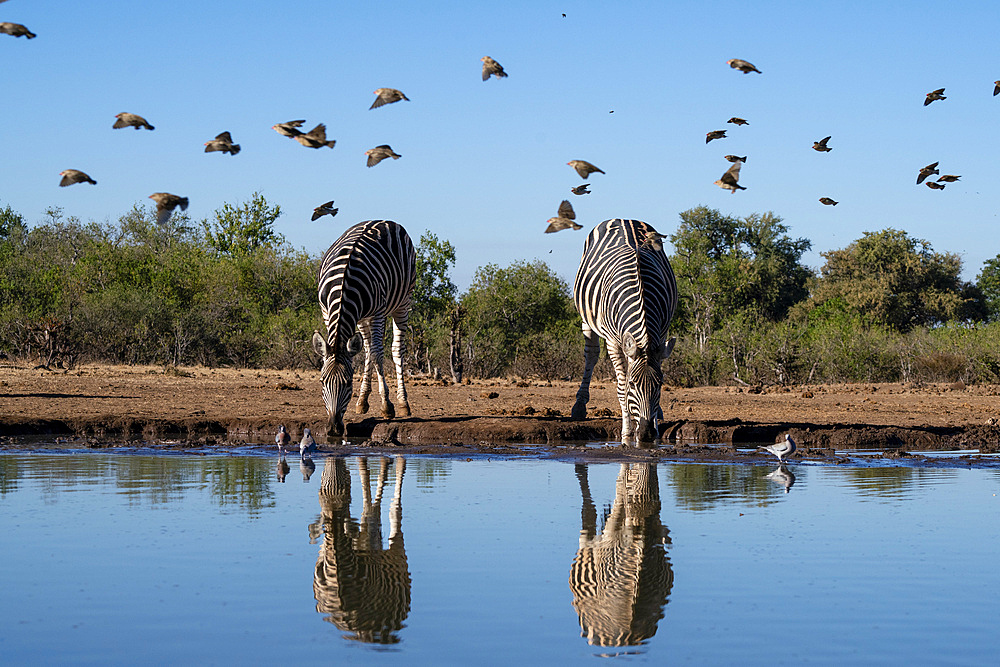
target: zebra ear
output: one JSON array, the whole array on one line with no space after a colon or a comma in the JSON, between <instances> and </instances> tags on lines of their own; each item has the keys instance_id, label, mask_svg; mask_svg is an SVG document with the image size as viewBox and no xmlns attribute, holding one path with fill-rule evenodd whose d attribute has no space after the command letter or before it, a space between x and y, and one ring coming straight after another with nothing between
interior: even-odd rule
<instances>
[{"instance_id":1,"label":"zebra ear","mask_svg":"<svg viewBox=\"0 0 1000 667\"><path fill-rule=\"evenodd\" d=\"M353 335L349 340L347 344L347 351L351 356L355 355L363 349L364 345L364 340L362 334L359 332Z\"/></svg>"},{"instance_id":2,"label":"zebra ear","mask_svg":"<svg viewBox=\"0 0 1000 667\"><path fill-rule=\"evenodd\" d=\"M327 342L318 331L314 331L314 334L312 338L312 347L317 354L325 359L328 347Z\"/></svg>"},{"instance_id":3,"label":"zebra ear","mask_svg":"<svg viewBox=\"0 0 1000 667\"><path fill-rule=\"evenodd\" d=\"M626 333L623 342L623 350L628 357L635 358L637 351L637 345L635 339L630 333Z\"/></svg>"},{"instance_id":4,"label":"zebra ear","mask_svg":"<svg viewBox=\"0 0 1000 667\"><path fill-rule=\"evenodd\" d=\"M666 359L670 357L674 348L677 338L673 337L666 341L663 347L663 354L662 359Z\"/></svg>"}]
</instances>

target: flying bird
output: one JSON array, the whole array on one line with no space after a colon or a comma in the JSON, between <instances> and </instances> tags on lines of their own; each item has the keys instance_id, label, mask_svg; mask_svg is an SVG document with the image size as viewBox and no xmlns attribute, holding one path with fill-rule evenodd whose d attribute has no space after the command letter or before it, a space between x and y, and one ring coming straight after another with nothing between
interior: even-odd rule
<instances>
[{"instance_id":1,"label":"flying bird","mask_svg":"<svg viewBox=\"0 0 1000 667\"><path fill-rule=\"evenodd\" d=\"M386 158L398 159L402 156L395 153L389 145L380 145L374 148L366 150L365 153L368 157L367 161L367 165L369 168L374 166Z\"/></svg>"},{"instance_id":2,"label":"flying bird","mask_svg":"<svg viewBox=\"0 0 1000 667\"><path fill-rule=\"evenodd\" d=\"M831 136L827 136L821 140L814 143L812 147L815 150L819 152L830 152L833 148L828 147L827 143L831 138Z\"/></svg>"},{"instance_id":3,"label":"flying bird","mask_svg":"<svg viewBox=\"0 0 1000 667\"><path fill-rule=\"evenodd\" d=\"M234 144L231 136L228 130L216 135L215 139L205 143L205 148L204 152L221 152L235 155L240 152L240 144Z\"/></svg>"},{"instance_id":4,"label":"flying bird","mask_svg":"<svg viewBox=\"0 0 1000 667\"><path fill-rule=\"evenodd\" d=\"M993 96L997 96L1000 92L1000 80L994 81L995 85L994 92L993 91Z\"/></svg>"},{"instance_id":5,"label":"flying bird","mask_svg":"<svg viewBox=\"0 0 1000 667\"><path fill-rule=\"evenodd\" d=\"M745 125L749 125L748 121L742 118L736 117L731 117L726 123L731 123L740 126Z\"/></svg>"},{"instance_id":6,"label":"flying bird","mask_svg":"<svg viewBox=\"0 0 1000 667\"><path fill-rule=\"evenodd\" d=\"M571 228L575 230L581 229L582 225L577 224L575 221L576 216L571 204L568 200L563 200L559 207L557 216L547 219L548 226L544 233L553 233L564 229Z\"/></svg>"},{"instance_id":7,"label":"flying bird","mask_svg":"<svg viewBox=\"0 0 1000 667\"><path fill-rule=\"evenodd\" d=\"M923 105L926 106L934 101L948 99L943 95L945 88L941 88L933 91L927 94Z\"/></svg>"},{"instance_id":8,"label":"flying bird","mask_svg":"<svg viewBox=\"0 0 1000 667\"><path fill-rule=\"evenodd\" d=\"M409 99L399 90L391 88L379 88L374 91L376 97L369 110L388 104L397 102L401 100L409 101Z\"/></svg>"},{"instance_id":9,"label":"flying bird","mask_svg":"<svg viewBox=\"0 0 1000 667\"><path fill-rule=\"evenodd\" d=\"M98 183L89 176L89 175L81 171L74 169L68 169L63 171L59 174L62 178L59 184L62 188L77 183L86 182L95 185Z\"/></svg>"},{"instance_id":10,"label":"flying bird","mask_svg":"<svg viewBox=\"0 0 1000 667\"><path fill-rule=\"evenodd\" d=\"M300 457L304 457L309 454L313 453L317 451L317 445L313 437L309 428L305 428L300 444Z\"/></svg>"},{"instance_id":11,"label":"flying bird","mask_svg":"<svg viewBox=\"0 0 1000 667\"><path fill-rule=\"evenodd\" d=\"M797 449L796 443L789 434L786 433L783 442L780 441L772 445L758 447L773 454L778 457L780 463L784 463L784 458L794 453Z\"/></svg>"},{"instance_id":12,"label":"flying bird","mask_svg":"<svg viewBox=\"0 0 1000 667\"><path fill-rule=\"evenodd\" d=\"M21 24L6 22L0 22L0 33L11 35L15 37L19 37L24 36L28 39L34 39L37 35L33 33L25 26Z\"/></svg>"},{"instance_id":13,"label":"flying bird","mask_svg":"<svg viewBox=\"0 0 1000 667\"><path fill-rule=\"evenodd\" d=\"M301 133L292 137L303 146L316 149L323 147L328 147L332 149L336 143L336 140L326 140L326 129L325 124L321 123L307 133Z\"/></svg>"},{"instance_id":14,"label":"flying bird","mask_svg":"<svg viewBox=\"0 0 1000 667\"><path fill-rule=\"evenodd\" d=\"M746 188L738 184L740 171L743 161L735 161L732 165L722 176L723 177L713 183L723 189L729 189L734 195L737 190L745 190Z\"/></svg>"},{"instance_id":15,"label":"flying bird","mask_svg":"<svg viewBox=\"0 0 1000 667\"><path fill-rule=\"evenodd\" d=\"M279 123L272 126L273 129L284 136L293 138L299 135L303 134L303 132L297 128L301 127L306 121L304 120L294 120L283 123Z\"/></svg>"},{"instance_id":16,"label":"flying bird","mask_svg":"<svg viewBox=\"0 0 1000 667\"><path fill-rule=\"evenodd\" d=\"M920 169L917 177L916 184L922 183L927 177L931 175L940 173L937 167L940 162L935 162Z\"/></svg>"},{"instance_id":17,"label":"flying bird","mask_svg":"<svg viewBox=\"0 0 1000 667\"><path fill-rule=\"evenodd\" d=\"M942 190L946 187L944 183L932 181L928 181L924 184L933 189L938 190Z\"/></svg>"},{"instance_id":18,"label":"flying bird","mask_svg":"<svg viewBox=\"0 0 1000 667\"><path fill-rule=\"evenodd\" d=\"M942 175L936 180L939 182L946 182L946 183L958 181L961 177L960 175Z\"/></svg>"},{"instance_id":19,"label":"flying bird","mask_svg":"<svg viewBox=\"0 0 1000 667\"><path fill-rule=\"evenodd\" d=\"M314 221L325 215L335 216L339 210L338 208L333 208L334 199L315 208L312 215L311 220Z\"/></svg>"},{"instance_id":20,"label":"flying bird","mask_svg":"<svg viewBox=\"0 0 1000 667\"><path fill-rule=\"evenodd\" d=\"M706 144L712 141L717 139L726 138L726 130L715 130L707 133L706 136Z\"/></svg>"},{"instance_id":21,"label":"flying bird","mask_svg":"<svg viewBox=\"0 0 1000 667\"><path fill-rule=\"evenodd\" d=\"M822 204L835 206L840 203L828 197L822 197L818 199Z\"/></svg>"},{"instance_id":22,"label":"flying bird","mask_svg":"<svg viewBox=\"0 0 1000 667\"><path fill-rule=\"evenodd\" d=\"M168 193L159 192L151 195L147 198L153 199L157 205L157 222L160 226L166 224L175 208L180 207L183 212L188 208L189 201L187 197L182 197Z\"/></svg>"},{"instance_id":23,"label":"flying bird","mask_svg":"<svg viewBox=\"0 0 1000 667\"><path fill-rule=\"evenodd\" d=\"M600 173L605 174L605 172L594 165L584 160L570 160L567 164L575 169L582 179L587 179L591 173Z\"/></svg>"},{"instance_id":24,"label":"flying bird","mask_svg":"<svg viewBox=\"0 0 1000 667\"><path fill-rule=\"evenodd\" d=\"M291 440L290 436L286 430L284 425L279 425L278 431L275 437L275 442L278 448L279 455L284 456L285 453L290 444Z\"/></svg>"},{"instance_id":25,"label":"flying bird","mask_svg":"<svg viewBox=\"0 0 1000 667\"><path fill-rule=\"evenodd\" d=\"M731 59L726 62L731 68L736 69L745 74L752 72L762 73L753 64L741 59Z\"/></svg>"},{"instance_id":26,"label":"flying bird","mask_svg":"<svg viewBox=\"0 0 1000 667\"><path fill-rule=\"evenodd\" d=\"M500 64L489 56L484 56L481 60L483 64L482 73L482 77L483 81L487 81L491 75L495 75L498 78L504 78L508 76Z\"/></svg>"},{"instance_id":27,"label":"flying bird","mask_svg":"<svg viewBox=\"0 0 1000 667\"><path fill-rule=\"evenodd\" d=\"M727 155L723 158L732 163L741 162L746 163L748 157L745 156Z\"/></svg>"},{"instance_id":28,"label":"flying bird","mask_svg":"<svg viewBox=\"0 0 1000 667\"><path fill-rule=\"evenodd\" d=\"M154 131L154 127L147 122L146 119L136 114L124 112L115 115L117 120L113 125L113 129L119 129L130 126L138 130L143 128Z\"/></svg>"},{"instance_id":29,"label":"flying bird","mask_svg":"<svg viewBox=\"0 0 1000 667\"><path fill-rule=\"evenodd\" d=\"M592 194L589 190L589 184L583 184L571 188L571 192L575 195L583 195Z\"/></svg>"}]
</instances>

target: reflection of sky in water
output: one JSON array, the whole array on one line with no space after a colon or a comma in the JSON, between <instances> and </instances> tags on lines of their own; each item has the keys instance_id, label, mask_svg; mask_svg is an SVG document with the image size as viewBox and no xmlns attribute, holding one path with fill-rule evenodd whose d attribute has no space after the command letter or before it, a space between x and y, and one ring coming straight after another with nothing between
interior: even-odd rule
<instances>
[{"instance_id":1,"label":"reflection of sky in water","mask_svg":"<svg viewBox=\"0 0 1000 667\"><path fill-rule=\"evenodd\" d=\"M767 476L776 466L667 464L657 467L661 524L670 534L665 553L673 576L654 635L639 646L610 649L589 645L582 633L568 577L581 540L581 486L573 465L562 462L408 459L401 489L401 525L410 580L410 607L393 646L349 641L317 611L312 579L323 540L319 491L324 458L307 484L294 467L283 485L276 480L277 458L86 455L0 455L0 530L5 564L0 570L0 642L7 661L215 662L236 663L384 660L411 663L466 662L563 662L603 653L640 653L643 660L739 663L917 661L987 662L1000 647L990 622L1000 575L994 565L1000 541L994 529L1000 475L994 470L789 466L796 480L789 493ZM617 463L586 466L598 530L616 511ZM357 459L344 461L351 476L350 520L360 520L363 508ZM388 547L395 476L390 471L383 493L380 540ZM369 459L373 487L379 459Z\"/></svg>"}]
</instances>

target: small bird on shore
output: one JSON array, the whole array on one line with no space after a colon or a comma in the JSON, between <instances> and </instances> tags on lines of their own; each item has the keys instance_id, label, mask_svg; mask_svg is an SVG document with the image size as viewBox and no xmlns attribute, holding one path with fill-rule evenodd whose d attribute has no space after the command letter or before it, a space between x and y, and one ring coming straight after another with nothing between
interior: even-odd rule
<instances>
[{"instance_id":1,"label":"small bird on shore","mask_svg":"<svg viewBox=\"0 0 1000 667\"><path fill-rule=\"evenodd\" d=\"M726 130L715 130L707 133L706 136L706 144L712 141L717 139L726 138Z\"/></svg>"},{"instance_id":2,"label":"small bird on shore","mask_svg":"<svg viewBox=\"0 0 1000 667\"><path fill-rule=\"evenodd\" d=\"M941 88L927 93L923 106L927 106L934 101L947 99L944 94L945 88Z\"/></svg>"},{"instance_id":3,"label":"small bird on shore","mask_svg":"<svg viewBox=\"0 0 1000 667\"><path fill-rule=\"evenodd\" d=\"M916 184L921 184L925 179L931 175L939 174L940 173L937 167L940 162L934 162L920 169L916 180Z\"/></svg>"},{"instance_id":4,"label":"small bird on shore","mask_svg":"<svg viewBox=\"0 0 1000 667\"><path fill-rule=\"evenodd\" d=\"M590 184L583 184L571 188L571 192L575 195L583 195L592 194L589 190Z\"/></svg>"},{"instance_id":5,"label":"small bird on shore","mask_svg":"<svg viewBox=\"0 0 1000 667\"><path fill-rule=\"evenodd\" d=\"M369 110L380 107L384 105L394 103L403 100L410 101L400 90L390 88L379 88L374 91L376 97Z\"/></svg>"},{"instance_id":6,"label":"small bird on shore","mask_svg":"<svg viewBox=\"0 0 1000 667\"><path fill-rule=\"evenodd\" d=\"M933 181L926 181L925 185L932 189L938 190L942 190L946 187L944 183L937 182Z\"/></svg>"},{"instance_id":7,"label":"small bird on shore","mask_svg":"<svg viewBox=\"0 0 1000 667\"><path fill-rule=\"evenodd\" d=\"M726 123L731 123L740 126L745 125L749 125L748 121L742 118L736 117L731 117Z\"/></svg>"},{"instance_id":8,"label":"small bird on shore","mask_svg":"<svg viewBox=\"0 0 1000 667\"><path fill-rule=\"evenodd\" d=\"M309 428L305 428L303 432L303 436L300 442L300 457L304 457L317 451L317 445L313 437Z\"/></svg>"},{"instance_id":9,"label":"small bird on shore","mask_svg":"<svg viewBox=\"0 0 1000 667\"><path fill-rule=\"evenodd\" d=\"M214 139L204 144L205 147L204 152L221 152L235 155L240 152L240 144L234 144L231 136L228 131L224 131L216 136Z\"/></svg>"},{"instance_id":10,"label":"small bird on shore","mask_svg":"<svg viewBox=\"0 0 1000 667\"><path fill-rule=\"evenodd\" d=\"M547 221L548 225L544 233L554 233L569 228L577 230L583 227L575 222L576 215L571 204L568 200L563 200L558 209L558 213L556 217L549 218Z\"/></svg>"},{"instance_id":11,"label":"small bird on shore","mask_svg":"<svg viewBox=\"0 0 1000 667\"><path fill-rule=\"evenodd\" d=\"M290 446L291 438L284 425L279 425L277 433L275 437L275 442L278 448L279 455L284 456L288 447Z\"/></svg>"},{"instance_id":12,"label":"small bird on shore","mask_svg":"<svg viewBox=\"0 0 1000 667\"><path fill-rule=\"evenodd\" d=\"M762 73L755 66L747 61L740 59L731 59L726 62L731 68L736 69L745 74L752 72Z\"/></svg>"},{"instance_id":13,"label":"small bird on shore","mask_svg":"<svg viewBox=\"0 0 1000 667\"><path fill-rule=\"evenodd\" d=\"M324 147L334 148L336 140L326 140L326 128L325 124L321 123L307 133L299 133L292 138L305 147L317 149Z\"/></svg>"},{"instance_id":14,"label":"small bird on shore","mask_svg":"<svg viewBox=\"0 0 1000 667\"><path fill-rule=\"evenodd\" d=\"M779 441L772 445L758 447L773 454L778 457L780 463L784 463L784 458L794 453L797 449L796 443L787 432L784 437L784 441Z\"/></svg>"},{"instance_id":15,"label":"small bird on shore","mask_svg":"<svg viewBox=\"0 0 1000 667\"><path fill-rule=\"evenodd\" d=\"M62 178L59 184L62 188L77 183L87 182L96 186L97 182L84 172L74 169L68 169L63 171L59 174Z\"/></svg>"},{"instance_id":16,"label":"small bird on shore","mask_svg":"<svg viewBox=\"0 0 1000 667\"><path fill-rule=\"evenodd\" d=\"M736 161L714 184L724 189L729 189L734 195L737 190L745 190L746 188L738 184L740 171L743 161Z\"/></svg>"},{"instance_id":17,"label":"small bird on shore","mask_svg":"<svg viewBox=\"0 0 1000 667\"><path fill-rule=\"evenodd\" d=\"M157 222L160 226L166 224L175 208L180 207L182 211L188 209L189 201L187 197L182 197L168 193L159 192L151 195L147 198L153 199L157 205Z\"/></svg>"},{"instance_id":18,"label":"small bird on shore","mask_svg":"<svg viewBox=\"0 0 1000 667\"><path fill-rule=\"evenodd\" d=\"M946 182L944 183L954 182L958 181L961 177L960 175L953 175L947 174L949 175L942 175L936 180L939 182Z\"/></svg>"},{"instance_id":19,"label":"small bird on shore","mask_svg":"<svg viewBox=\"0 0 1000 667\"><path fill-rule=\"evenodd\" d=\"M144 128L150 130L156 129L141 116L126 112L116 114L116 120L112 127L115 129L119 129L127 127L132 127L137 130Z\"/></svg>"},{"instance_id":20,"label":"small bird on shore","mask_svg":"<svg viewBox=\"0 0 1000 667\"><path fill-rule=\"evenodd\" d=\"M0 33L7 34L16 37L24 36L28 39L34 39L37 35L33 33L25 26L21 24L6 22L2 22L0 25Z\"/></svg>"},{"instance_id":21,"label":"small bird on shore","mask_svg":"<svg viewBox=\"0 0 1000 667\"><path fill-rule=\"evenodd\" d=\"M394 160L400 159L401 155L395 153L389 145L379 145L374 148L366 150L365 153L368 157L367 161L367 165L369 168L374 166L383 160L391 157Z\"/></svg>"},{"instance_id":22,"label":"small bird on shore","mask_svg":"<svg viewBox=\"0 0 1000 667\"><path fill-rule=\"evenodd\" d=\"M835 206L839 203L831 198L827 197L822 197L818 199L822 204Z\"/></svg>"},{"instance_id":23,"label":"small bird on shore","mask_svg":"<svg viewBox=\"0 0 1000 667\"><path fill-rule=\"evenodd\" d=\"M491 75L495 75L498 78L503 78L508 76L501 65L492 58L488 56L484 56L481 60L483 64L482 73L482 77L483 81L487 81Z\"/></svg>"},{"instance_id":24,"label":"small bird on shore","mask_svg":"<svg viewBox=\"0 0 1000 667\"><path fill-rule=\"evenodd\" d=\"M824 138L819 141L815 142L812 147L815 150L819 152L830 152L833 148L828 147L827 143L832 137L832 135Z\"/></svg>"},{"instance_id":25,"label":"small bird on shore","mask_svg":"<svg viewBox=\"0 0 1000 667\"><path fill-rule=\"evenodd\" d=\"M284 136L293 138L304 133L299 129L306 121L304 120L294 120L283 123L279 123L272 126L273 129Z\"/></svg>"},{"instance_id":26,"label":"small bird on shore","mask_svg":"<svg viewBox=\"0 0 1000 667\"><path fill-rule=\"evenodd\" d=\"M746 163L747 159L748 158L745 156L727 155L723 158L732 163L740 162Z\"/></svg>"},{"instance_id":27,"label":"small bird on shore","mask_svg":"<svg viewBox=\"0 0 1000 667\"><path fill-rule=\"evenodd\" d=\"M334 200L331 200L315 208L312 215L311 220L315 221L319 218L325 215L335 216L339 210L338 208L333 208Z\"/></svg>"},{"instance_id":28,"label":"small bird on shore","mask_svg":"<svg viewBox=\"0 0 1000 667\"><path fill-rule=\"evenodd\" d=\"M582 179L587 179L591 173L598 173L605 174L605 172L594 165L584 160L570 160L567 164L575 169Z\"/></svg>"}]
</instances>

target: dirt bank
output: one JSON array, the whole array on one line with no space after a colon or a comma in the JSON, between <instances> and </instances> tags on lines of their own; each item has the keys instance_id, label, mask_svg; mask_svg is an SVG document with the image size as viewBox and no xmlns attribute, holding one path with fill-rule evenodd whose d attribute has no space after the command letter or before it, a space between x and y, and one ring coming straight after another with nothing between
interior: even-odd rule
<instances>
[{"instance_id":1,"label":"dirt bank","mask_svg":"<svg viewBox=\"0 0 1000 667\"><path fill-rule=\"evenodd\" d=\"M342 446L340 441L325 443L325 414L316 373L289 371L241 371L226 369L101 366L86 366L67 372L8 365L0 367L0 445L12 446L12 437L34 434L83 437L97 447L139 441L171 440L202 446L235 442L270 443L277 425L283 422L297 439L303 427L311 427L326 450ZM709 387L689 389L663 388L663 449L697 451L703 442L742 445L774 441L778 435L790 430L808 455L827 456L832 449L873 448L938 449L965 445L995 452L1000 445L1000 390L997 386L865 384L759 388ZM414 378L408 383L412 417L388 422L377 418L377 397L368 416L348 415L350 445L401 447L423 452L501 451L529 444L564 448L588 441L615 441L621 434L613 382L594 382L588 420L577 422L568 418L577 387L576 382L476 381L461 385ZM714 456L726 451L713 447Z\"/></svg>"}]
</instances>

